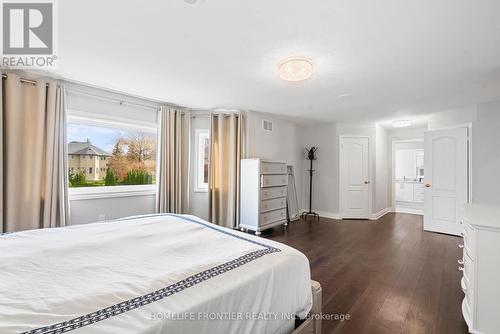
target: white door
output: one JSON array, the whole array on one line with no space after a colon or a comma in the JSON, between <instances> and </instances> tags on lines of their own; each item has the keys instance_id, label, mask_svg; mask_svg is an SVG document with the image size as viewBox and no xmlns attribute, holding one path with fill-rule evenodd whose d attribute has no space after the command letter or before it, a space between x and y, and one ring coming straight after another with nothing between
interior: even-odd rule
<instances>
[{"instance_id":1,"label":"white door","mask_svg":"<svg viewBox=\"0 0 500 334\"><path fill-rule=\"evenodd\" d=\"M432 131L425 132L425 187L424 214L424 230L444 233L458 235L462 232L460 222L462 218L462 207L467 202L468 182L467 128L455 128Z\"/></svg>"},{"instance_id":2,"label":"white door","mask_svg":"<svg viewBox=\"0 0 500 334\"><path fill-rule=\"evenodd\" d=\"M341 184L341 212L342 218L353 218L368 219L370 212L370 190L369 167L369 138L365 137L354 138L341 138L341 160L340 164Z\"/></svg>"}]
</instances>

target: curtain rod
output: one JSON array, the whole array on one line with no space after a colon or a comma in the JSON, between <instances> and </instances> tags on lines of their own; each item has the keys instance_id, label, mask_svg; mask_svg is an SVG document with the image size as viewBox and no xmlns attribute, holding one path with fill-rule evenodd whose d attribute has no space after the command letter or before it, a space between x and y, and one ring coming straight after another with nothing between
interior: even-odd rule
<instances>
[{"instance_id":1,"label":"curtain rod","mask_svg":"<svg viewBox=\"0 0 500 334\"><path fill-rule=\"evenodd\" d=\"M33 85L37 85L37 81L29 79L21 78L20 77L20 82L25 83L31 84ZM3 72L2 77L3 79L7 79L8 77L8 75L4 73ZM50 86L49 85L49 83L46 83L46 87Z\"/></svg>"},{"instance_id":2,"label":"curtain rod","mask_svg":"<svg viewBox=\"0 0 500 334\"><path fill-rule=\"evenodd\" d=\"M79 89L75 87L67 87L67 92L72 92L78 94L90 96L110 101L119 103L121 105L126 104L130 105L134 105L145 108L153 109L159 112L160 108L161 107L157 106L151 105L134 102L108 96L97 94L92 92L88 92L81 89Z\"/></svg>"}]
</instances>

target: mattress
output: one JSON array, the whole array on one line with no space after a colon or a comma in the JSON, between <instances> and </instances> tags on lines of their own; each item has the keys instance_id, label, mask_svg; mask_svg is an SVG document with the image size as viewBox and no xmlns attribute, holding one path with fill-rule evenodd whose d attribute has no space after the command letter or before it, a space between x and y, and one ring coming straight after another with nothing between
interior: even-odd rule
<instances>
[{"instance_id":1,"label":"mattress","mask_svg":"<svg viewBox=\"0 0 500 334\"><path fill-rule=\"evenodd\" d=\"M0 236L0 333L31 333L41 334L72 333L282 333L292 330L295 317L305 318L312 305L309 263L302 253L285 245L214 225L193 216L183 215L161 214L128 218L110 222L19 232Z\"/></svg>"}]
</instances>

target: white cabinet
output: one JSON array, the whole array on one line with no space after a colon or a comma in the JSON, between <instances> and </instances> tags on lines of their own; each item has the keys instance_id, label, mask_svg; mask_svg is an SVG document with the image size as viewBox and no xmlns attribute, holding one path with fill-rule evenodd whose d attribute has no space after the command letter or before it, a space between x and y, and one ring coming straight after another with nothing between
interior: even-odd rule
<instances>
[{"instance_id":1,"label":"white cabinet","mask_svg":"<svg viewBox=\"0 0 500 334\"><path fill-rule=\"evenodd\" d=\"M398 212L416 214L423 214L424 192L425 188L423 184L417 181L404 181L395 181L395 211Z\"/></svg>"},{"instance_id":2,"label":"white cabinet","mask_svg":"<svg viewBox=\"0 0 500 334\"><path fill-rule=\"evenodd\" d=\"M287 188L288 180L286 162L271 161L258 159L241 159L241 166L240 197L240 228L254 231L258 235L264 230L282 224L286 226L287 222L286 207Z\"/></svg>"},{"instance_id":3,"label":"white cabinet","mask_svg":"<svg viewBox=\"0 0 500 334\"><path fill-rule=\"evenodd\" d=\"M462 305L462 313L471 333L493 334L500 333L500 207L496 206L473 204L466 204L464 209L463 232L463 242L460 246L463 250L463 258L458 260L459 268L462 272L461 288L465 294Z\"/></svg>"},{"instance_id":4,"label":"white cabinet","mask_svg":"<svg viewBox=\"0 0 500 334\"><path fill-rule=\"evenodd\" d=\"M403 192L402 201L411 202L413 201L414 193L414 185L411 183L402 183Z\"/></svg>"},{"instance_id":5,"label":"white cabinet","mask_svg":"<svg viewBox=\"0 0 500 334\"><path fill-rule=\"evenodd\" d=\"M413 201L418 203L422 203L424 202L424 198L425 190L424 185L420 183L415 183L413 187Z\"/></svg>"},{"instance_id":6,"label":"white cabinet","mask_svg":"<svg viewBox=\"0 0 500 334\"><path fill-rule=\"evenodd\" d=\"M424 199L424 186L422 183L414 182L407 182L399 181L401 182L396 181L395 184L396 201L423 203Z\"/></svg>"}]
</instances>

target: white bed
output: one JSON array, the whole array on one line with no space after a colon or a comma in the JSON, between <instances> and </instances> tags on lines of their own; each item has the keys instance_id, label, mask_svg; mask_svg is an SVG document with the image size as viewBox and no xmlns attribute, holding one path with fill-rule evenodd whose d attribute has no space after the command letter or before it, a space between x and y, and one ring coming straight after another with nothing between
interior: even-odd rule
<instances>
[{"instance_id":1,"label":"white bed","mask_svg":"<svg viewBox=\"0 0 500 334\"><path fill-rule=\"evenodd\" d=\"M34 333L38 334L73 333L289 333L294 329L294 314L303 319L311 309L312 301L309 262L303 254L285 245L213 225L193 216L177 215L151 215L110 222L21 232L0 236L0 333Z\"/></svg>"}]
</instances>

